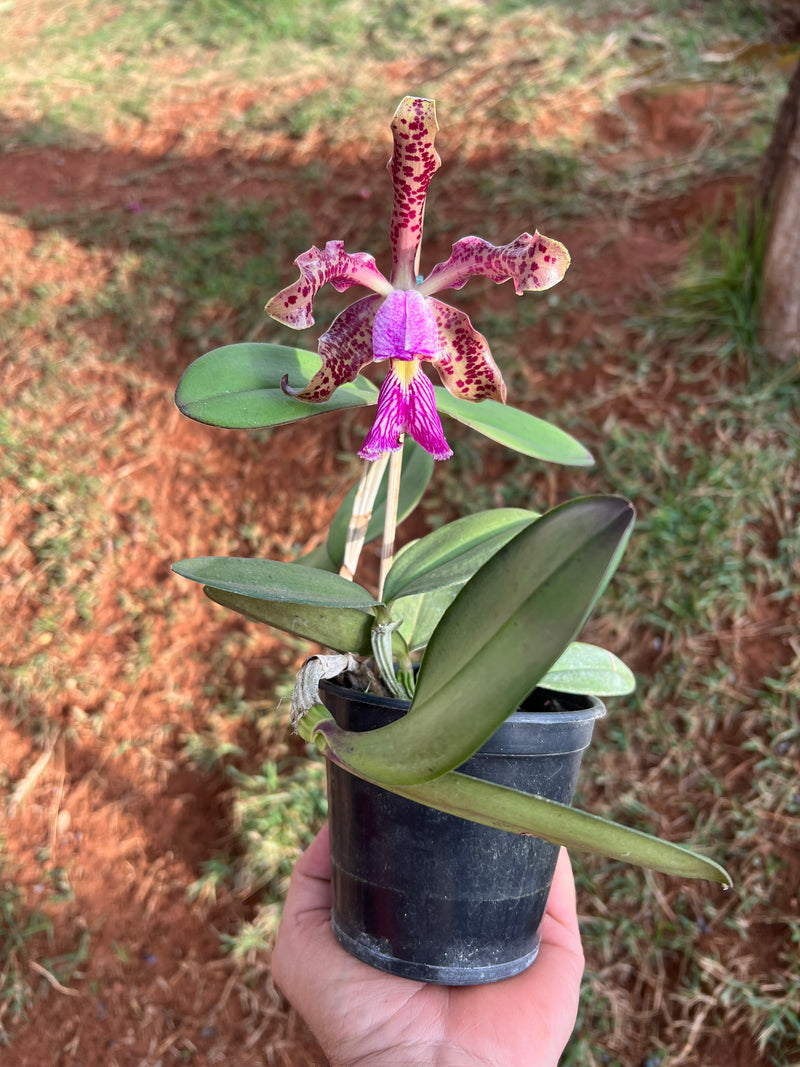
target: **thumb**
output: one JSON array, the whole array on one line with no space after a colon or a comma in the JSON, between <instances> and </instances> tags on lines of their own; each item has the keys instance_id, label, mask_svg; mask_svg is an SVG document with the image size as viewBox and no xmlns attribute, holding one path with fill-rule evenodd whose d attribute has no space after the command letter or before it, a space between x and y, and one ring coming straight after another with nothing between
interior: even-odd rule
<instances>
[{"instance_id":1,"label":"thumb","mask_svg":"<svg viewBox=\"0 0 800 1067\"><path fill-rule=\"evenodd\" d=\"M292 876L272 958L272 971L275 982L291 1000L294 981L304 957L312 958L327 947L333 938L330 926L331 890L331 869L328 828L326 824L309 847L298 859Z\"/></svg>"},{"instance_id":2,"label":"thumb","mask_svg":"<svg viewBox=\"0 0 800 1067\"><path fill-rule=\"evenodd\" d=\"M331 899L331 862L328 824L326 822L311 844L301 855L297 861L292 877L286 903L286 909L291 911L296 910L298 906L305 908L316 906L329 908Z\"/></svg>"}]
</instances>

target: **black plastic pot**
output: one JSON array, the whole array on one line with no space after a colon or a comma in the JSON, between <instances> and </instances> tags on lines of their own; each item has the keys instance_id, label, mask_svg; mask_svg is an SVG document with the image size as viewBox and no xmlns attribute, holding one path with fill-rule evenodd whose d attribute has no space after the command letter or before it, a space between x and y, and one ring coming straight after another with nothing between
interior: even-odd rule
<instances>
[{"instance_id":1,"label":"black plastic pot","mask_svg":"<svg viewBox=\"0 0 800 1067\"><path fill-rule=\"evenodd\" d=\"M448 985L472 985L500 980L524 970L537 956L541 924L559 848L536 837L522 836L474 823L428 808L365 782L328 763L329 816L333 875L332 925L339 942L354 956L380 969L402 977ZM459 770L472 776L570 804L583 752L591 740L595 720L606 712L596 699L537 690ZM325 704L341 727L356 731L369 730L397 719L409 709L406 702L376 697L324 681L320 687Z\"/></svg>"}]
</instances>

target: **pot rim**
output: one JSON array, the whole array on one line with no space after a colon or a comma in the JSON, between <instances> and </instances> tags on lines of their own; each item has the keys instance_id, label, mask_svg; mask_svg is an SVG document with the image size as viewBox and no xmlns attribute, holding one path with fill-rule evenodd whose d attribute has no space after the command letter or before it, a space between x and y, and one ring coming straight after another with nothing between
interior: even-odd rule
<instances>
[{"instance_id":1,"label":"pot rim","mask_svg":"<svg viewBox=\"0 0 800 1067\"><path fill-rule=\"evenodd\" d=\"M586 721L590 716L593 722L606 715L606 708L598 697L585 694L575 694L559 692L536 686L535 692L550 694L559 701L573 705L558 711L529 711L524 709L524 705L512 712L506 721L518 724L558 725L576 721ZM334 680L326 679L320 682L320 688L339 694L358 703L376 705L383 708L407 712L412 704L409 700L387 697L341 685Z\"/></svg>"}]
</instances>

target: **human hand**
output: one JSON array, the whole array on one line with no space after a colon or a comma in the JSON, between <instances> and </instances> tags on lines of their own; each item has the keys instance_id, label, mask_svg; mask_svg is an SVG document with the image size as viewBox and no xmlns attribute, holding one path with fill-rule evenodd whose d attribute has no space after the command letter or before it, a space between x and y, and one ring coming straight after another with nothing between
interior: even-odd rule
<instances>
[{"instance_id":1,"label":"human hand","mask_svg":"<svg viewBox=\"0 0 800 1067\"><path fill-rule=\"evenodd\" d=\"M275 982L306 1021L334 1067L502 1067L555 1067L575 1025L584 960L577 920L574 879L566 849L561 849L541 929L541 945L535 963L515 977L482 986L444 987L388 975L352 957L338 943L331 929L331 868L327 825L298 861L294 871L272 961Z\"/></svg>"}]
</instances>

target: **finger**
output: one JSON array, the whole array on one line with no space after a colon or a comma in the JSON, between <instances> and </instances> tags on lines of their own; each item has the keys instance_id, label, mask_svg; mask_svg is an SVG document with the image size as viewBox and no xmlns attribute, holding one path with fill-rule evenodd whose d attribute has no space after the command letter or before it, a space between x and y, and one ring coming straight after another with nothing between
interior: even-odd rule
<instances>
[{"instance_id":1,"label":"finger","mask_svg":"<svg viewBox=\"0 0 800 1067\"><path fill-rule=\"evenodd\" d=\"M292 1000L295 975L302 961L326 946L333 936L330 929L331 883L331 869L328 828L326 824L305 852L298 859L291 879L272 959L273 978Z\"/></svg>"},{"instance_id":2,"label":"finger","mask_svg":"<svg viewBox=\"0 0 800 1067\"><path fill-rule=\"evenodd\" d=\"M566 848L562 847L559 853L553 880L546 907L546 914L573 936L579 936L576 903L576 894L574 878L569 855Z\"/></svg>"},{"instance_id":3,"label":"finger","mask_svg":"<svg viewBox=\"0 0 800 1067\"><path fill-rule=\"evenodd\" d=\"M533 969L538 965L540 974L545 967L556 966L556 958L568 985L577 991L584 966L584 956L577 915L575 882L567 849L561 847L541 929L542 940L539 955Z\"/></svg>"},{"instance_id":4,"label":"finger","mask_svg":"<svg viewBox=\"0 0 800 1067\"><path fill-rule=\"evenodd\" d=\"M309 847L302 853L297 862L292 876L284 910L284 921L287 917L294 923L298 918L303 919L311 911L320 911L328 915L331 904L331 864L328 826L325 824Z\"/></svg>"},{"instance_id":5,"label":"finger","mask_svg":"<svg viewBox=\"0 0 800 1067\"><path fill-rule=\"evenodd\" d=\"M325 823L311 844L300 856L295 866L295 874L301 879L310 879L330 882L331 876L331 864L329 834L329 826Z\"/></svg>"}]
</instances>

